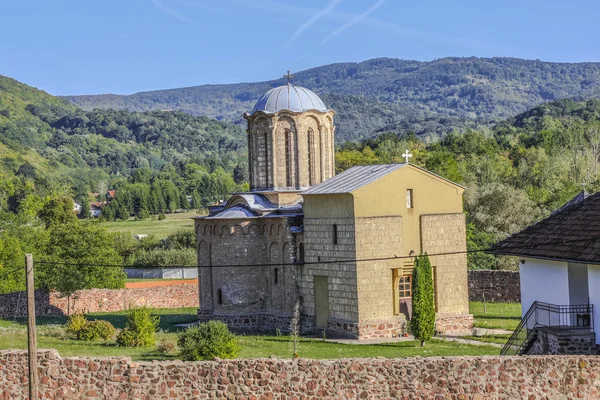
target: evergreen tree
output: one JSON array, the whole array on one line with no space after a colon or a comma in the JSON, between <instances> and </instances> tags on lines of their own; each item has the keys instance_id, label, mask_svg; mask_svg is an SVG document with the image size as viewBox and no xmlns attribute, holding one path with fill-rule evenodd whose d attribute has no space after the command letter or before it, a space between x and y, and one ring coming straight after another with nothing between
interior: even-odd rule
<instances>
[{"instance_id":1,"label":"evergreen tree","mask_svg":"<svg viewBox=\"0 0 600 400\"><path fill-rule=\"evenodd\" d=\"M198 191L196 190L194 190L192 196L192 204L193 208L198 209L200 209L202 206L202 200L200 195Z\"/></svg>"},{"instance_id":2,"label":"evergreen tree","mask_svg":"<svg viewBox=\"0 0 600 400\"><path fill-rule=\"evenodd\" d=\"M187 197L186 193L182 190L180 193L180 208L184 209L182 210L187 210L190 208L190 204Z\"/></svg>"},{"instance_id":3,"label":"evergreen tree","mask_svg":"<svg viewBox=\"0 0 600 400\"><path fill-rule=\"evenodd\" d=\"M79 216L79 218L84 219L86 219L90 217L90 203L88 199L82 199L81 203L81 210Z\"/></svg>"},{"instance_id":4,"label":"evergreen tree","mask_svg":"<svg viewBox=\"0 0 600 400\"><path fill-rule=\"evenodd\" d=\"M416 339L420 341L421 347L423 347L426 340L430 340L434 334L435 326L435 310L433 281L431 264L428 256L425 252L416 258L413 271L412 292L412 318L410 322L412 332Z\"/></svg>"}]
</instances>

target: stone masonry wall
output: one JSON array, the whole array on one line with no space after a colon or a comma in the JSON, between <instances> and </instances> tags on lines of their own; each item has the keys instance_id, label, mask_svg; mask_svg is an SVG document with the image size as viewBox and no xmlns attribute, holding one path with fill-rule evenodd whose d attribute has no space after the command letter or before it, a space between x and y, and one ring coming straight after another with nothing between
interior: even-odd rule
<instances>
[{"instance_id":1,"label":"stone masonry wall","mask_svg":"<svg viewBox=\"0 0 600 400\"><path fill-rule=\"evenodd\" d=\"M357 263L357 281L359 321L360 323L388 319L394 319L394 294L392 268L401 266L403 260L383 260L379 261L367 261ZM356 259L364 259L387 258L403 254L403 222L401 216L385 216L383 217L370 217L356 218Z\"/></svg>"},{"instance_id":2,"label":"stone masonry wall","mask_svg":"<svg viewBox=\"0 0 600 400\"><path fill-rule=\"evenodd\" d=\"M358 322L358 309L356 271L355 263L335 263L336 260L351 260L356 258L354 233L355 229L353 218L304 218L304 225L305 261L312 264L305 264L302 273L299 283L300 287L300 294L303 300L303 314L310 316L315 316L314 283L314 276L327 276L329 289L329 318L351 322ZM333 224L337 224L338 236L338 243L334 245L333 230ZM317 264L312 263L333 261L333 263Z\"/></svg>"},{"instance_id":3,"label":"stone masonry wall","mask_svg":"<svg viewBox=\"0 0 600 400\"><path fill-rule=\"evenodd\" d=\"M483 301L508 302L520 302L520 276L519 271L491 270L472 270L468 272L469 296L469 301Z\"/></svg>"},{"instance_id":4,"label":"stone masonry wall","mask_svg":"<svg viewBox=\"0 0 600 400\"><path fill-rule=\"evenodd\" d=\"M78 291L70 300L57 292L47 292L37 289L35 294L36 304L36 315L40 316L59 315L67 315L69 309L73 312L106 312L126 310L131 305L145 305L152 308L167 308L198 307L198 284L180 284L168 286L159 286L146 288L106 289L94 289ZM13 293L0 295L0 318L12 318L26 315L26 294L22 292Z\"/></svg>"},{"instance_id":5,"label":"stone masonry wall","mask_svg":"<svg viewBox=\"0 0 600 400\"><path fill-rule=\"evenodd\" d=\"M39 398L82 399L210 399L214 398L245 399L390 399L394 398L411 399L596 399L600 397L600 358L587 356L456 357L391 359L288 360L266 359L230 360L203 362L133 362L127 358L60 358L56 351L50 350L38 353ZM1 351L0 356L0 396L3 400L27 398L27 360L25 351Z\"/></svg>"}]
</instances>

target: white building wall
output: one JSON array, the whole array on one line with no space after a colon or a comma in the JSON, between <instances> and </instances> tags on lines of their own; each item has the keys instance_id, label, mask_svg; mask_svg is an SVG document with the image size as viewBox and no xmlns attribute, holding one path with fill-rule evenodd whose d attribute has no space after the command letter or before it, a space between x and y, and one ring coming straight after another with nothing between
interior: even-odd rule
<instances>
[{"instance_id":1,"label":"white building wall","mask_svg":"<svg viewBox=\"0 0 600 400\"><path fill-rule=\"evenodd\" d=\"M560 305L568 305L570 300L569 293L568 267L566 262L561 262L545 260L526 258L520 266L521 300L522 308L522 315L524 316L534 302L537 301ZM599 286L600 284L600 269L599 271Z\"/></svg>"},{"instance_id":2,"label":"white building wall","mask_svg":"<svg viewBox=\"0 0 600 400\"><path fill-rule=\"evenodd\" d=\"M584 305L588 303L589 290L588 289L588 264L572 263L568 263L569 288L570 300L569 305Z\"/></svg>"},{"instance_id":3,"label":"white building wall","mask_svg":"<svg viewBox=\"0 0 600 400\"><path fill-rule=\"evenodd\" d=\"M588 264L588 288L590 304L594 306L593 316L594 328L596 332L596 343L600 345L600 335L598 332L597 328L600 321L600 265L594 265Z\"/></svg>"}]
</instances>

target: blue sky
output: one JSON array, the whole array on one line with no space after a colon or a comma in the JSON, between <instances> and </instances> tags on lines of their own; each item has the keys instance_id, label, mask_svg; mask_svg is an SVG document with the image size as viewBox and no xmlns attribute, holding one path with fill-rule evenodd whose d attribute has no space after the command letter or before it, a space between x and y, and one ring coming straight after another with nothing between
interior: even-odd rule
<instances>
[{"instance_id":1,"label":"blue sky","mask_svg":"<svg viewBox=\"0 0 600 400\"><path fill-rule=\"evenodd\" d=\"M289 69L296 71L336 62L359 61L379 57L427 60L449 56L505 56L563 62L600 61L596 19L600 13L600 1L513 0L475 1L424 0L418 1L386 0L145 0L0 0L0 73L57 95L110 93L129 94L141 91L216 83L232 83L280 78Z\"/></svg>"}]
</instances>

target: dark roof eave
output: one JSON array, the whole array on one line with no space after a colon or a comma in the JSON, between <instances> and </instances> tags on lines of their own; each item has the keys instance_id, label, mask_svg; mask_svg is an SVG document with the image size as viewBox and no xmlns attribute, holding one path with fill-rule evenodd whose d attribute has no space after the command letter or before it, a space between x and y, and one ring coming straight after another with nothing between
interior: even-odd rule
<instances>
[{"instance_id":1,"label":"dark roof eave","mask_svg":"<svg viewBox=\"0 0 600 400\"><path fill-rule=\"evenodd\" d=\"M490 254L501 256L509 256L518 257L531 258L551 261L564 262L582 263L589 264L600 265L600 260L596 261L590 260L583 260L563 258L557 258L545 256L514 252L503 252L499 250L490 250L484 252Z\"/></svg>"}]
</instances>

